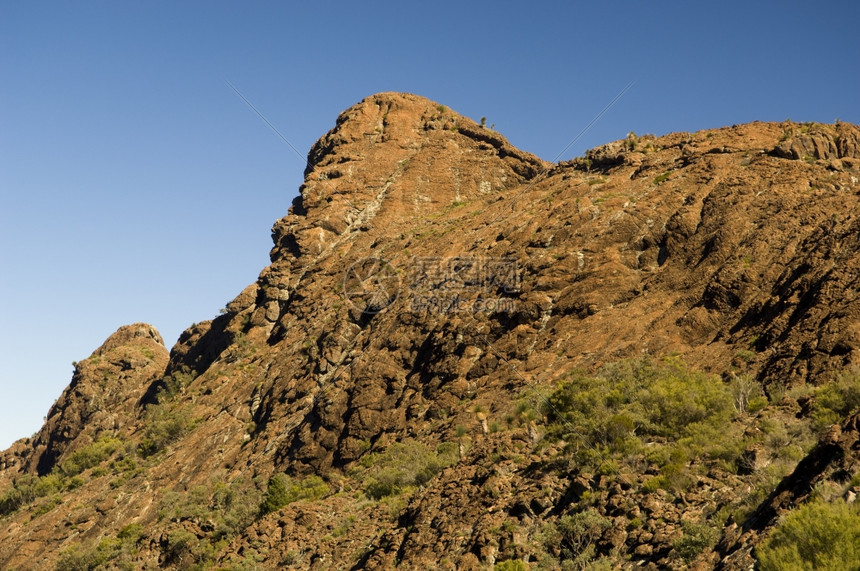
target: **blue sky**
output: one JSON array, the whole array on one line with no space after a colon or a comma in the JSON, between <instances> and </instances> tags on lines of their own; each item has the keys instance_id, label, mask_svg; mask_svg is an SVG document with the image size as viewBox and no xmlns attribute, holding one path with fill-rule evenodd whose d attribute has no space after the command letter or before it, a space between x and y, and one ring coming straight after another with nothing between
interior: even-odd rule
<instances>
[{"instance_id":1,"label":"blue sky","mask_svg":"<svg viewBox=\"0 0 860 571\"><path fill-rule=\"evenodd\" d=\"M267 265L271 224L286 213L301 181L304 164L227 86L229 80L303 153L333 125L338 112L372 93L395 90L422 94L476 120L483 116L515 145L551 161L629 81L635 84L560 160L583 154L586 148L624 137L628 132L664 134L755 121L860 121L860 41L856 32L860 3L845 1L818 5L796 2L649 3L499 2L466 3L340 2L144 2L3 2L0 6L0 308L0 448L34 432L71 377L72 361L84 359L121 325L142 320L158 327L169 347L187 325L212 317Z\"/></svg>"}]
</instances>

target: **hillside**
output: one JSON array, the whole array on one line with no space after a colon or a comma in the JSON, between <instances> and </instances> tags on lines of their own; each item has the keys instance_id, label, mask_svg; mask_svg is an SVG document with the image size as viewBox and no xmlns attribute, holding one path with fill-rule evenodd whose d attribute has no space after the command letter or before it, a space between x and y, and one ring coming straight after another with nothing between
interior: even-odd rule
<instances>
[{"instance_id":1,"label":"hillside","mask_svg":"<svg viewBox=\"0 0 860 571\"><path fill-rule=\"evenodd\" d=\"M271 264L214 319L189 326L169 353L157 331L146 323L124 326L80 364L38 433L0 454L0 567L7 569L173 568L282 569L494 568L750 568L761 541L806 499L839 502L860 492L860 384L855 370L860 361L860 128L849 124L756 123L659 137L632 134L565 163L551 164L515 148L502 135L414 94L382 93L349 107L311 149L300 196L272 229Z\"/></svg>"}]
</instances>

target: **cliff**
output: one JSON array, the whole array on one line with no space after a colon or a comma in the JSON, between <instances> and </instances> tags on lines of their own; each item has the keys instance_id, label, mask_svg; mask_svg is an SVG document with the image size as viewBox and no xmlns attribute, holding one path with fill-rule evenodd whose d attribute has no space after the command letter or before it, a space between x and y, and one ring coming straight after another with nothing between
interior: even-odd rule
<instances>
[{"instance_id":1,"label":"cliff","mask_svg":"<svg viewBox=\"0 0 860 571\"><path fill-rule=\"evenodd\" d=\"M860 221L856 216L860 175L860 129L849 124L756 123L659 137L631 135L555 165L513 147L503 136L426 98L382 92L342 112L333 128L311 148L300 196L272 229L271 264L213 320L189 327L169 353L151 325L124 326L81 364L39 433L0 454L0 564L5 568L417 568L483 569L511 559L539 568L599 563L650 568L749 568L757 542L821 480L833 481L836 498L859 469L851 398L832 406L828 394L849 395L860 356Z\"/></svg>"}]
</instances>

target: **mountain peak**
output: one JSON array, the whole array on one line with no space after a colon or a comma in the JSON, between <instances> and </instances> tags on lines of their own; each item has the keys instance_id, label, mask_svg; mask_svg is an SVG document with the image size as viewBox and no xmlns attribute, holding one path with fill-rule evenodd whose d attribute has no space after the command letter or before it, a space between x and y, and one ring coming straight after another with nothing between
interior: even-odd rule
<instances>
[{"instance_id":1,"label":"mountain peak","mask_svg":"<svg viewBox=\"0 0 860 571\"><path fill-rule=\"evenodd\" d=\"M81 364L38 435L0 455L0 568L42 565L172 568L216 566L228 568L433 567L443 555L451 568L482 569L507 560L557 567L595 563L648 568L749 569L754 546L814 488L828 494L856 495L858 419L850 416L860 364L860 130L849 124L756 123L659 137L632 134L556 166L515 148L503 136L439 104L412 94L380 93L347 109L312 148L300 196L272 230L271 264L215 318L188 328L168 355L157 332L145 323L123 327ZM777 502L765 500L772 491L791 491ZM778 490L775 483L796 468L795 474Z\"/></svg>"},{"instance_id":2,"label":"mountain peak","mask_svg":"<svg viewBox=\"0 0 860 571\"><path fill-rule=\"evenodd\" d=\"M94 353L94 355L103 355L119 347L137 344L147 344L148 341L152 341L159 345L164 346L164 342L162 337L155 327L146 323L137 323L121 326L118 330L109 336L106 340Z\"/></svg>"}]
</instances>

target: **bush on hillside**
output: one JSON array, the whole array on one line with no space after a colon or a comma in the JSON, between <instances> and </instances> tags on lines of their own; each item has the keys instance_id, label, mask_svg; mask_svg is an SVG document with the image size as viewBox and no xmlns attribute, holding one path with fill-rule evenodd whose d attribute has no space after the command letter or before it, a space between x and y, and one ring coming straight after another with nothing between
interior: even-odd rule
<instances>
[{"instance_id":1,"label":"bush on hillside","mask_svg":"<svg viewBox=\"0 0 860 571\"><path fill-rule=\"evenodd\" d=\"M544 411L550 422L549 437L564 440L577 462L597 467L613 456L643 453L645 442L653 443L648 452L649 460L661 466L673 464L683 465L693 459L702 457L731 459L739 455L738 440L732 437L729 427L736 413L730 389L717 377L689 369L676 358L658 363L647 360L624 361L605 367L594 376L576 374L564 380L548 398Z\"/></svg>"},{"instance_id":2,"label":"bush on hillside","mask_svg":"<svg viewBox=\"0 0 860 571\"><path fill-rule=\"evenodd\" d=\"M757 547L756 554L762 571L798 571L812 569L826 569L830 571L846 571L860 569L860 511L857 506L847 504L840 500L831 503L821 500L815 500L789 513L768 538Z\"/></svg>"}]
</instances>

